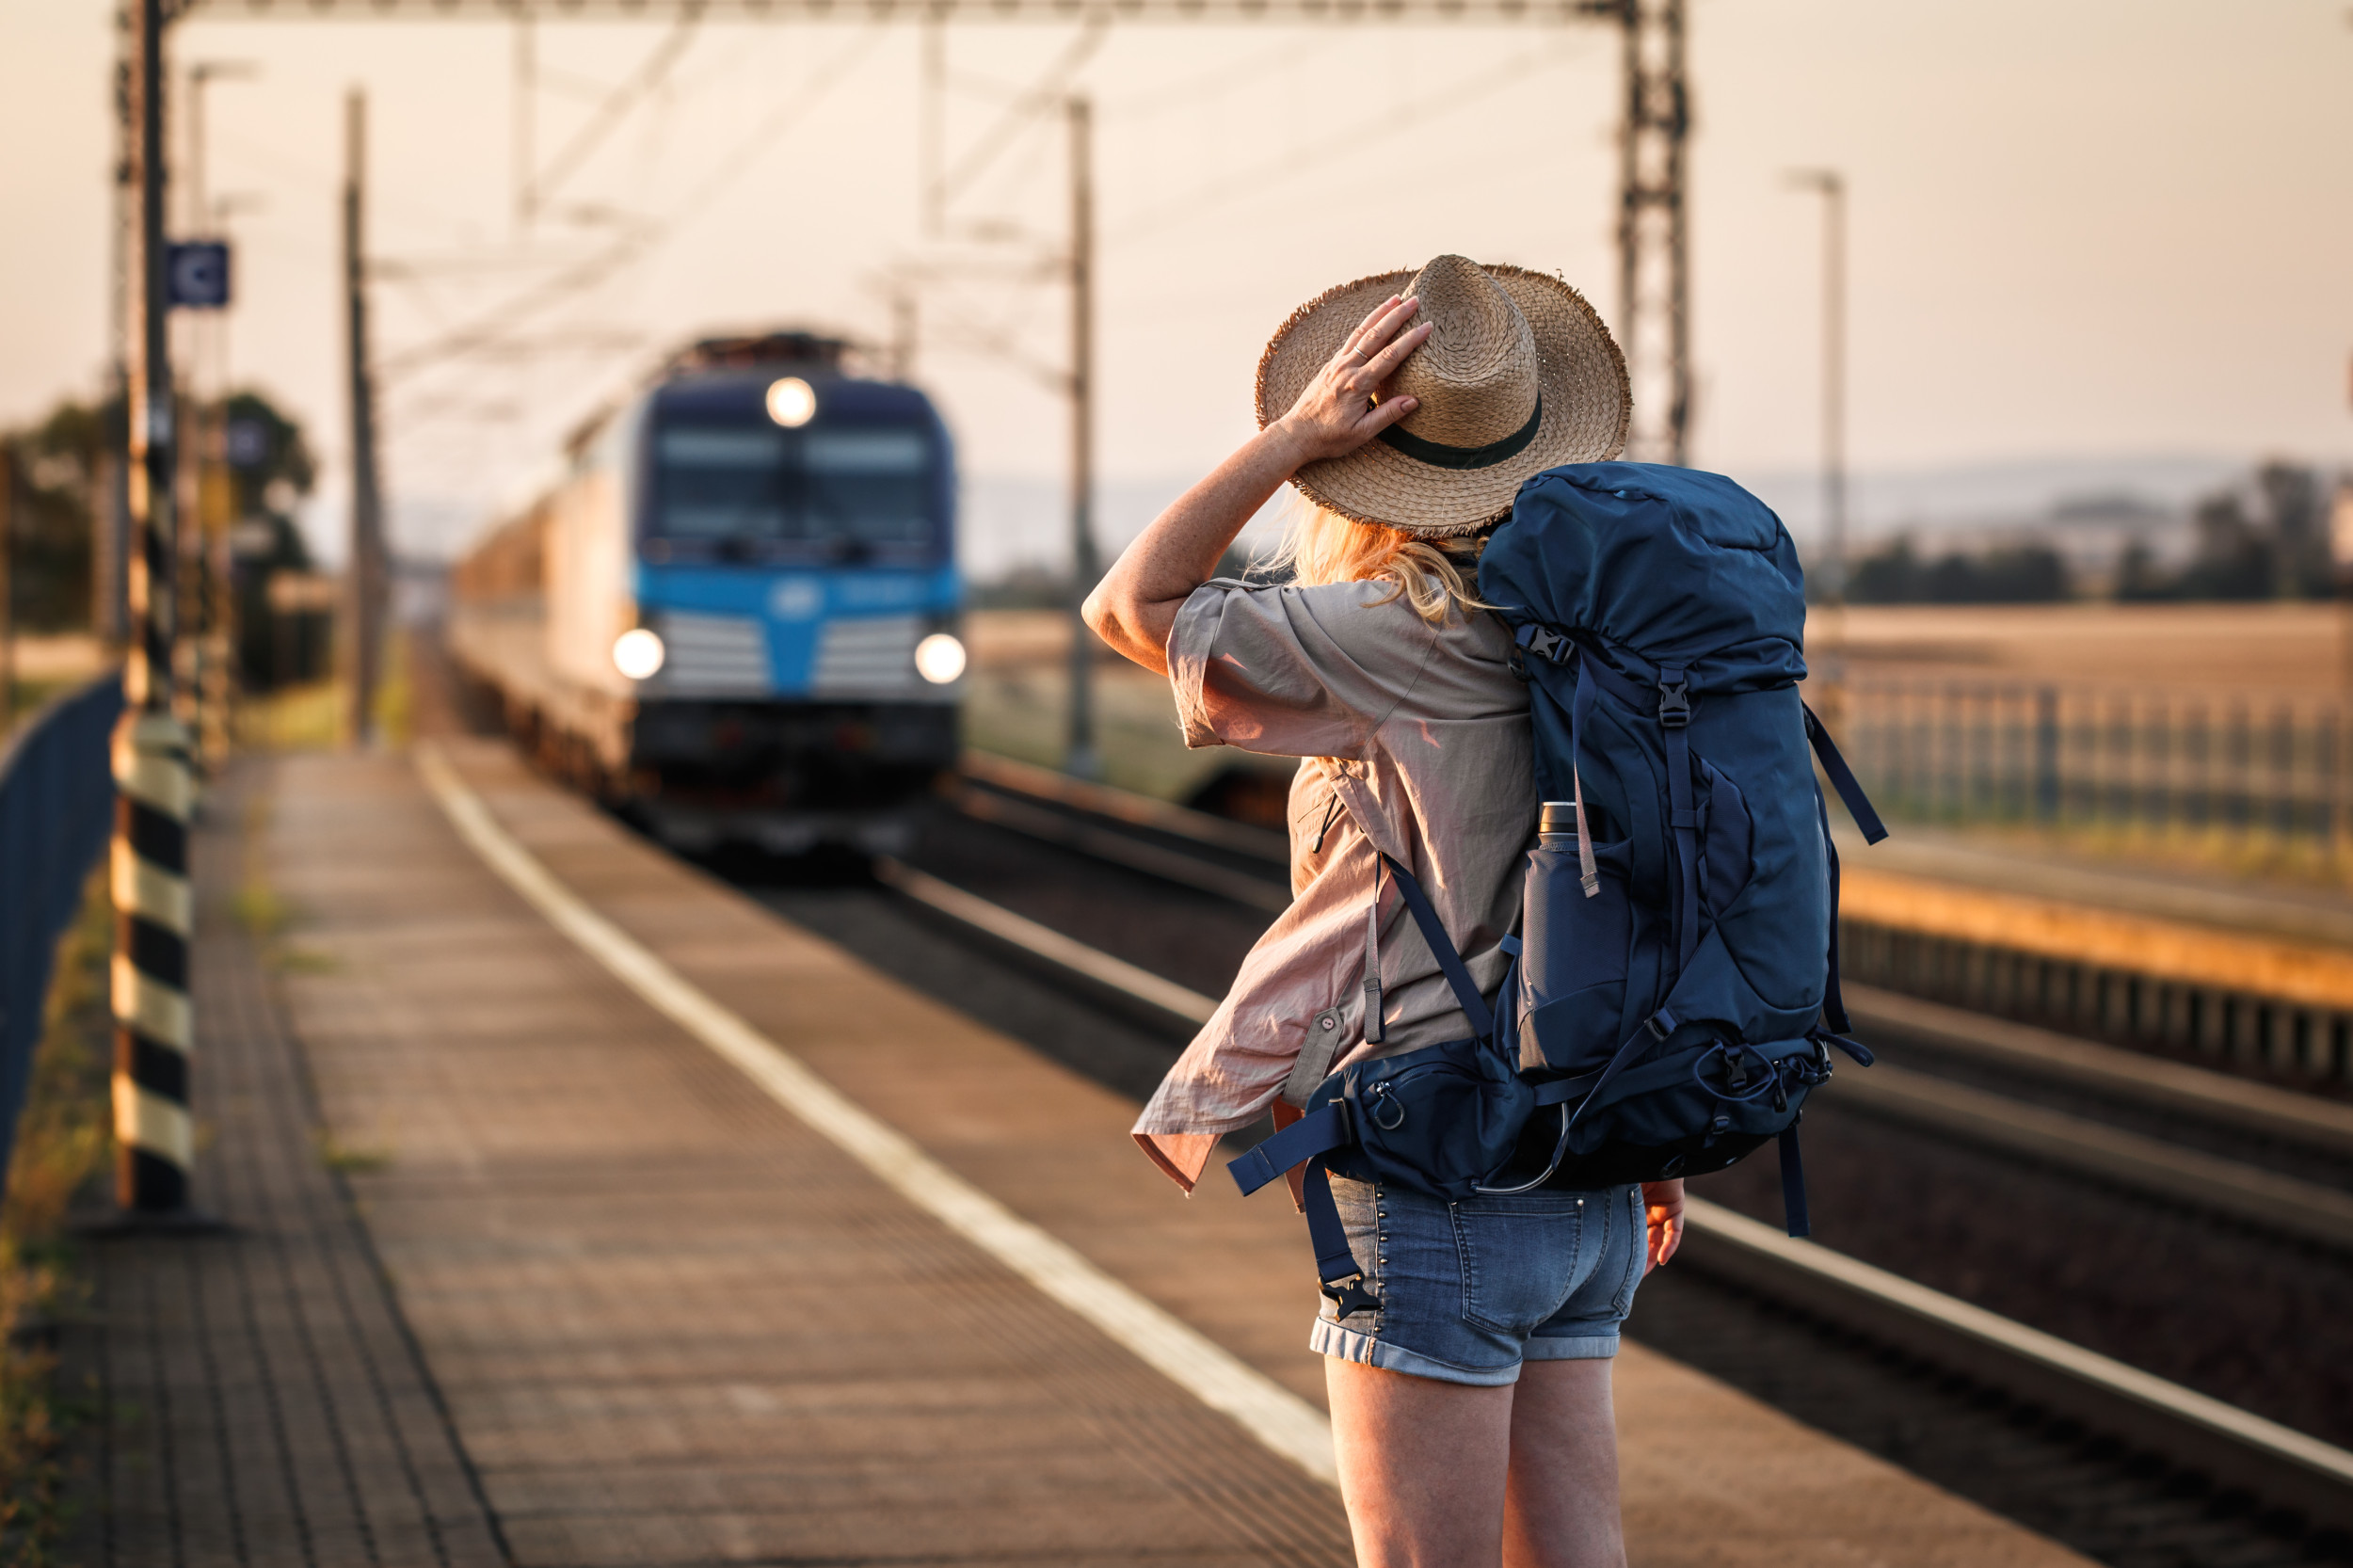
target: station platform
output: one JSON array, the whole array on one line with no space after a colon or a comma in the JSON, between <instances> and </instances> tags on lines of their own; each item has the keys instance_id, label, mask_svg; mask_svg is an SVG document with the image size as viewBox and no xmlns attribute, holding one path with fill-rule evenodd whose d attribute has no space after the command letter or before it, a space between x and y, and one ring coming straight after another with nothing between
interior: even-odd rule
<instances>
[{"instance_id":1,"label":"station platform","mask_svg":"<svg viewBox=\"0 0 2353 1568\"><path fill-rule=\"evenodd\" d=\"M1353 1554L1329 1469L1266 1436L1321 1432L1322 1368L1305 1345L1316 1298L1301 1222L1280 1200L1247 1203L1219 1181L1182 1200L1127 1138L1132 1103L861 963L649 844L525 770L503 743L450 740L438 797L410 757L310 755L248 761L211 803L199 836L200 1200L232 1227L220 1235L126 1239L97 1249L97 1299L63 1351L97 1410L85 1456L104 1484L74 1560L105 1562L1345 1564ZM1617 1365L1630 1560L1666 1565L2081 1564L2072 1552L1631 1343ZM920 1203L888 1175L893 1159L969 1196ZM1225 1383L1139 1344L1197 1339ZM461 833L460 796L491 825Z\"/></svg>"}]
</instances>

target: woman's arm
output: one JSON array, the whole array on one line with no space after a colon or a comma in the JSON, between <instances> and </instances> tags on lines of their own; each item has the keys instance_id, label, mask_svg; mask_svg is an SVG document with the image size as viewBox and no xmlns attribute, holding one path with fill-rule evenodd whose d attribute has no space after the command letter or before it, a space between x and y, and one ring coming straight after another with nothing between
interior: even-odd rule
<instances>
[{"instance_id":1,"label":"woman's arm","mask_svg":"<svg viewBox=\"0 0 2353 1568\"><path fill-rule=\"evenodd\" d=\"M1303 465L1354 450L1417 407L1411 396L1374 402L1378 388L1428 335L1428 323L1405 328L1418 301L1392 296L1367 318L1283 417L1262 430L1160 515L1117 560L1086 600L1081 611L1085 622L1115 650L1139 665L1165 674L1167 640L1183 601L1205 581L1248 519Z\"/></svg>"}]
</instances>

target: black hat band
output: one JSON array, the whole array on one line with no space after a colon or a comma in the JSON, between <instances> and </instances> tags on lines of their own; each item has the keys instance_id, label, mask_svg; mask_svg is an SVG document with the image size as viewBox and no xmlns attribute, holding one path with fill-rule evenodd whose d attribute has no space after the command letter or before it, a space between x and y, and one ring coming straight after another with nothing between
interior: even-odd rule
<instances>
[{"instance_id":1,"label":"black hat band","mask_svg":"<svg viewBox=\"0 0 2353 1568\"><path fill-rule=\"evenodd\" d=\"M1498 440L1474 447L1461 447L1432 441L1410 434L1395 424L1379 431L1379 439L1406 456L1431 466L1457 471L1484 469L1505 461L1529 447L1539 431L1543 411L1541 391L1532 412L1521 428Z\"/></svg>"}]
</instances>

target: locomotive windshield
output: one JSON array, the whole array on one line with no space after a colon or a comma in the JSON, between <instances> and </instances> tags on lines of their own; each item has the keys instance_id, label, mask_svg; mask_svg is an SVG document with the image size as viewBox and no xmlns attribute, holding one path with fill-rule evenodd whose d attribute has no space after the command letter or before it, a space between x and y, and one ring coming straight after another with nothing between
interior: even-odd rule
<instances>
[{"instance_id":1,"label":"locomotive windshield","mask_svg":"<svg viewBox=\"0 0 2353 1568\"><path fill-rule=\"evenodd\" d=\"M826 552L877 550L892 554L926 550L938 537L934 444L925 430L884 425L788 429L776 426L676 422L658 426L654 435L652 504L647 535L675 546L705 546L728 552L794 553L808 546Z\"/></svg>"}]
</instances>

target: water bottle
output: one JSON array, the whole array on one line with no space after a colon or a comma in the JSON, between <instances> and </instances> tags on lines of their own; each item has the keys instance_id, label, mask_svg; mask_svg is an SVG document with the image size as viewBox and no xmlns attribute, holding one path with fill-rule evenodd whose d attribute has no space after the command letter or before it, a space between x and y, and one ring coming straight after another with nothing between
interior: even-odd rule
<instances>
[{"instance_id":1,"label":"water bottle","mask_svg":"<svg viewBox=\"0 0 2353 1568\"><path fill-rule=\"evenodd\" d=\"M1571 943L1561 939L1576 928L1574 902L1581 902L1580 840L1573 801L1545 801L1541 809L1538 847L1531 853L1524 895L1522 964L1526 1007L1530 1012L1566 993L1560 983L1566 978L1560 972Z\"/></svg>"},{"instance_id":2,"label":"water bottle","mask_svg":"<svg viewBox=\"0 0 2353 1568\"><path fill-rule=\"evenodd\" d=\"M1629 917L1622 876L1600 877L1589 844L1579 831L1575 801L1543 802L1537 847L1530 853L1524 894L1521 967L1521 1057L1523 1065L1572 1072L1588 1070L1613 1050L1618 1001L1626 972Z\"/></svg>"}]
</instances>

